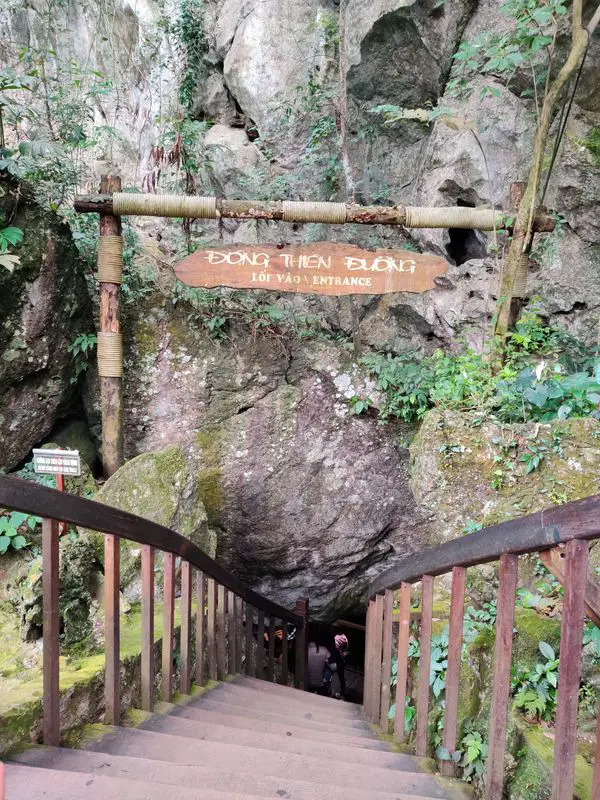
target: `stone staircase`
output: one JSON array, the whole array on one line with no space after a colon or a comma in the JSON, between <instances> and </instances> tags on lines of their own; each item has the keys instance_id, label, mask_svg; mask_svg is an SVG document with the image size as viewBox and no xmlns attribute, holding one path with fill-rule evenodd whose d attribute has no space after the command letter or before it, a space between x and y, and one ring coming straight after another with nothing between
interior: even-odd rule
<instances>
[{"instance_id":1,"label":"stone staircase","mask_svg":"<svg viewBox=\"0 0 600 800\"><path fill-rule=\"evenodd\" d=\"M155 713L137 712L129 713L129 727L91 726L85 729L75 749L29 746L14 754L6 765L6 800L122 800L167 800L169 791L180 800L199 798L203 800L248 800L271 797L298 800L417 800L427 798L462 800L472 795L466 785L434 774L432 762L396 752L391 745L378 739L364 719L361 708L252 678L239 676L185 700L184 704L158 704Z\"/></svg>"}]
</instances>

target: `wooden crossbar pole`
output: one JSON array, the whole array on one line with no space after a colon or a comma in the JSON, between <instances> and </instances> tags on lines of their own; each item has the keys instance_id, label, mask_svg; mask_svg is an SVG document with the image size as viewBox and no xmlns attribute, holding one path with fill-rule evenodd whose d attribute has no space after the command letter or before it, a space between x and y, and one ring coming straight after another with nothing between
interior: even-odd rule
<instances>
[{"instance_id":1,"label":"wooden crossbar pole","mask_svg":"<svg viewBox=\"0 0 600 800\"><path fill-rule=\"evenodd\" d=\"M268 220L311 223L386 225L402 225L409 228L470 228L488 231L509 228L513 216L487 208L451 207L369 206L335 203L241 200L227 200L222 198L126 193L111 193L103 191L100 195L79 195L74 198L74 209L80 213L91 213L189 218L222 218ZM552 232L555 226L555 218L541 210L534 218L534 232Z\"/></svg>"}]
</instances>

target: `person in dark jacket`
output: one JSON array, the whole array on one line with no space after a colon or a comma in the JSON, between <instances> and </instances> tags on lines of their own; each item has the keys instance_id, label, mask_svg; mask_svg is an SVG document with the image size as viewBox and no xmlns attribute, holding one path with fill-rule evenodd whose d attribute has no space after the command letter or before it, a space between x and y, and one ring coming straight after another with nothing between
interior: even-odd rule
<instances>
[{"instance_id":1,"label":"person in dark jacket","mask_svg":"<svg viewBox=\"0 0 600 800\"><path fill-rule=\"evenodd\" d=\"M343 634L339 634L326 643L322 642L310 642L308 649L308 685L309 691L315 691L320 694L331 696L332 690L332 674L337 673L340 684L340 696L344 697L346 691L344 661L344 657L348 647L348 638Z\"/></svg>"}]
</instances>

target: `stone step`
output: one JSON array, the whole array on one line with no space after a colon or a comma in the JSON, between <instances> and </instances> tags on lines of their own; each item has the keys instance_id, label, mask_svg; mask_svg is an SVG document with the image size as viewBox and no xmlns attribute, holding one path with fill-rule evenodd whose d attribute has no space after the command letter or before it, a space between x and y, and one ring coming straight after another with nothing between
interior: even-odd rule
<instances>
[{"instance_id":1,"label":"stone step","mask_svg":"<svg viewBox=\"0 0 600 800\"><path fill-rule=\"evenodd\" d=\"M373 735L371 739L368 735L350 735L342 726L318 726L308 720L301 721L306 727L299 725L297 719L287 722L285 717L278 717L276 721L258 718L254 715L226 714L200 707L187 704L170 706L166 704L160 704L156 710L174 717L200 721L213 725L218 725L239 730L253 731L260 733L278 735L289 735L296 739L303 739L315 742L330 743L372 749L389 749Z\"/></svg>"},{"instance_id":2,"label":"stone step","mask_svg":"<svg viewBox=\"0 0 600 800\"><path fill-rule=\"evenodd\" d=\"M256 748L301 756L312 756L329 759L340 763L346 762L376 766L389 769L401 769L403 765L413 764L411 757L384 750L343 745L333 742L316 742L295 737L286 733L275 734L235 729L217 724L160 714L154 714L139 725L139 729L210 742Z\"/></svg>"},{"instance_id":3,"label":"stone step","mask_svg":"<svg viewBox=\"0 0 600 800\"><path fill-rule=\"evenodd\" d=\"M337 764L329 758L294 754L285 752L271 751L267 754L260 748L212 742L137 729L129 729L106 726L107 734L97 741L89 741L83 746L87 750L113 755L136 756L142 754L145 758L188 765L205 766L227 772L231 770L253 774L259 770L261 774L301 781L310 777L311 782L325 786L339 786L389 792L408 791L401 786L406 782L407 774L412 772L414 780L423 775L434 778L426 772L431 769L432 761L397 754L397 767L393 769L348 762ZM464 798L463 792L451 796L446 792L439 796ZM326 791L319 791L318 795L326 796ZM443 779L433 778L439 782Z\"/></svg>"},{"instance_id":4,"label":"stone step","mask_svg":"<svg viewBox=\"0 0 600 800\"><path fill-rule=\"evenodd\" d=\"M197 700L192 701L194 705L202 706L205 701L216 703L229 704L252 712L259 711L284 715L290 722L294 719L304 719L336 726L364 728L364 721L362 717L362 708L357 706L348 713L325 710L320 707L316 707L309 702L289 702L281 698L270 698L262 693L232 684L225 684L212 689ZM351 704L342 704L346 707Z\"/></svg>"},{"instance_id":5,"label":"stone step","mask_svg":"<svg viewBox=\"0 0 600 800\"><path fill-rule=\"evenodd\" d=\"M300 711L308 711L338 720L351 720L362 719L362 707L352 703L322 697L313 693L291 690L285 695L279 695L269 691L272 684L262 681L256 681L262 688L258 690L252 686L243 684L236 679L222 683L210 691L209 694L225 694L233 699L238 698L245 701L250 698L267 707L278 708L282 707Z\"/></svg>"},{"instance_id":6,"label":"stone step","mask_svg":"<svg viewBox=\"0 0 600 800\"><path fill-rule=\"evenodd\" d=\"M279 723L286 725L291 724L305 728L326 732L336 733L340 730L340 726L332 723L313 719L309 713L308 718L285 714L285 709L281 709L281 713L248 707L221 700L217 701L211 699L211 692L199 698L194 699L187 704L186 708L195 708L209 711L228 717L242 717ZM345 722L343 726L345 736L350 736L360 739L373 737L372 731L366 727L364 721L357 720L350 722Z\"/></svg>"},{"instance_id":7,"label":"stone step","mask_svg":"<svg viewBox=\"0 0 600 800\"><path fill-rule=\"evenodd\" d=\"M353 709L357 708L355 704L349 704L343 701L300 690L294 688L244 675L236 675L233 681L234 684L250 688L255 691L262 691L272 697L276 696L289 698L291 700L310 698L313 703L317 706L322 706L324 710L340 708Z\"/></svg>"},{"instance_id":8,"label":"stone step","mask_svg":"<svg viewBox=\"0 0 600 800\"><path fill-rule=\"evenodd\" d=\"M218 790L226 786L229 792L243 794L247 792L264 797L282 797L291 800L312 800L324 796L329 800L403 800L418 800L422 797L433 798L448 798L443 785L432 776L413 773L397 774L399 791L388 792L334 784L328 784L325 788L308 780L308 774L303 781L291 779L286 773L276 776L266 775L262 767L250 773L239 771L234 764L229 764L229 771L225 772L213 767L191 766L144 758L55 748L31 747L14 757L18 762L36 767L73 771L132 780L142 780L152 784L168 784L184 787L195 787L202 786L204 790ZM125 792L124 797L130 796Z\"/></svg>"}]
</instances>

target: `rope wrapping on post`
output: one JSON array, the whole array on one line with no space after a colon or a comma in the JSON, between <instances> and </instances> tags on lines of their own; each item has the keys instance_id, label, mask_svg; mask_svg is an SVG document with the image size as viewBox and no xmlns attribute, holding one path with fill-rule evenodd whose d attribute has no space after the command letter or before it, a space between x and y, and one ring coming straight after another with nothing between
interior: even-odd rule
<instances>
[{"instance_id":1,"label":"rope wrapping on post","mask_svg":"<svg viewBox=\"0 0 600 800\"><path fill-rule=\"evenodd\" d=\"M127 215L141 215L171 217L190 219L216 219L218 214L216 197L208 197L177 195L173 196L169 195L130 193L114 193L112 197L113 213L118 216Z\"/></svg>"},{"instance_id":2,"label":"rope wrapping on post","mask_svg":"<svg viewBox=\"0 0 600 800\"><path fill-rule=\"evenodd\" d=\"M435 207L431 208L421 207L406 207L406 220L405 227L410 228L466 228L487 231L494 230L494 227L499 228L503 226L503 212L496 212L491 209L479 209L457 206L455 207Z\"/></svg>"},{"instance_id":3,"label":"rope wrapping on post","mask_svg":"<svg viewBox=\"0 0 600 800\"><path fill-rule=\"evenodd\" d=\"M122 336L120 333L106 332L99 332L97 338L97 354L98 372L100 377L110 377L121 378L123 375L123 349Z\"/></svg>"},{"instance_id":4,"label":"rope wrapping on post","mask_svg":"<svg viewBox=\"0 0 600 800\"><path fill-rule=\"evenodd\" d=\"M512 294L514 298L518 298L523 299L526 295L526 288L529 265L529 256L526 254L522 254L518 270L515 276Z\"/></svg>"},{"instance_id":5,"label":"rope wrapping on post","mask_svg":"<svg viewBox=\"0 0 600 800\"><path fill-rule=\"evenodd\" d=\"M100 236L98 248L98 280L102 282L118 284L122 284L123 262L123 240L122 236L108 236Z\"/></svg>"},{"instance_id":6,"label":"rope wrapping on post","mask_svg":"<svg viewBox=\"0 0 600 800\"><path fill-rule=\"evenodd\" d=\"M341 224L346 223L347 217L347 212L346 205L342 203L312 202L288 201L282 201L283 213L282 221L291 222Z\"/></svg>"}]
</instances>

